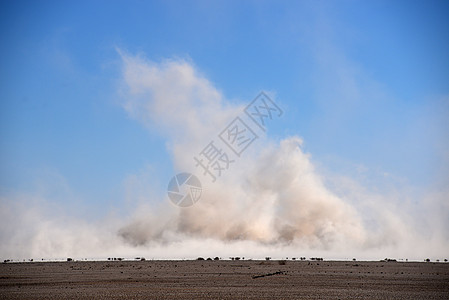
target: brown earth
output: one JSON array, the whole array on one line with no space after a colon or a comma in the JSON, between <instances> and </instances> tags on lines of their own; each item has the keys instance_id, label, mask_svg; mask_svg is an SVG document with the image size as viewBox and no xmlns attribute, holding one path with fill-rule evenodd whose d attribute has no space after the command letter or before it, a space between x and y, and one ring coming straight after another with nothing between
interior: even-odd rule
<instances>
[{"instance_id":1,"label":"brown earth","mask_svg":"<svg viewBox=\"0 0 449 300\"><path fill-rule=\"evenodd\" d=\"M449 299L449 263L380 262L308 261L288 261L284 264L277 261L127 261L93 262L82 261L78 262L54 262L6 263L0 264L0 299L78 299L82 298L97 299L125 298L180 299L373 299Z\"/></svg>"}]
</instances>

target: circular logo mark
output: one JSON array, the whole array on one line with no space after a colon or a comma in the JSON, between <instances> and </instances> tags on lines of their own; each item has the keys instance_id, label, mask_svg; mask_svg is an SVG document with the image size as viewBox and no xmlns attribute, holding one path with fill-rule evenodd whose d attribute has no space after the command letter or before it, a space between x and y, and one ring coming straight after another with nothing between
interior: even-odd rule
<instances>
[{"instance_id":1,"label":"circular logo mark","mask_svg":"<svg viewBox=\"0 0 449 300\"><path fill-rule=\"evenodd\" d=\"M194 175L189 173L179 173L170 180L167 191L170 199L175 205L182 207L188 207L196 203L200 199L202 191L201 183L198 178Z\"/></svg>"}]
</instances>

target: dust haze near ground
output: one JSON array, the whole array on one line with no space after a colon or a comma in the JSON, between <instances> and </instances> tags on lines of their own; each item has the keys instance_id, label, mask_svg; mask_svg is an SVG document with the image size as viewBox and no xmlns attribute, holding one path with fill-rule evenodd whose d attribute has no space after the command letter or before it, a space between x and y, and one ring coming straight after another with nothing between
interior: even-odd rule
<instances>
[{"instance_id":1,"label":"dust haze near ground","mask_svg":"<svg viewBox=\"0 0 449 300\"><path fill-rule=\"evenodd\" d=\"M376 196L363 194L359 188L352 187L351 192L359 192L357 201L360 207L368 207L369 215L362 215L352 200L340 197L326 186L322 177L316 170L309 154L303 151L301 138L297 136L287 137L278 142L269 140L269 135L255 150L237 162L239 166L230 171L231 175L220 179L216 183L207 185L207 178L201 178L206 184L200 203L188 209L183 209L154 218L138 217L119 231L128 243L140 245L158 240L169 243L173 236L200 239L216 239L223 242L225 248L228 242L239 241L252 241L269 248L282 246L288 248L324 250L339 252L371 252L384 248L397 248L395 255L408 248L413 241L423 239L406 217L407 211L390 202L390 197L377 197L377 203L369 201ZM206 139L214 136L225 124L223 117L229 122L231 114L237 114L243 107L234 107L226 102L222 94L186 60L170 60L159 63L150 62L141 57L123 55L124 59L124 77L128 93L124 106L132 116L146 124L157 124L165 134L173 151L174 165L177 170L192 170L193 156ZM435 244L432 250L443 255L441 245ZM182 106L172 113L180 101Z\"/></svg>"},{"instance_id":2,"label":"dust haze near ground","mask_svg":"<svg viewBox=\"0 0 449 300\"><path fill-rule=\"evenodd\" d=\"M375 259L387 257L422 259L427 257L442 258L448 254L449 244L446 230L448 211L444 192L427 195L422 199L404 199L386 194L373 194L363 188L355 179L339 177L333 178L341 188L338 192L328 186L329 178L317 171L310 153L304 151L301 136L284 137L280 140L271 140L269 133L232 166L226 175L211 184L205 176L200 178L203 184L203 193L199 203L185 210L174 206L166 198L148 199L147 203L142 203L127 216L111 215L99 220L89 221L79 217L68 217L63 209L52 207L48 201L27 194L15 195L1 201L1 236L0 255L2 259L15 258L95 257L144 255L159 258L180 258L211 255L228 256L237 255L256 258L313 255L336 258L360 257ZM132 56L120 50L123 67L123 79L120 91L123 100L121 104L128 114L150 130L164 136L172 158L175 172L195 171L193 157L236 116L243 111L245 101L233 105L189 60L175 59L153 62L141 56ZM154 195L139 195L145 199ZM271 95L276 102L275 93Z\"/></svg>"}]
</instances>

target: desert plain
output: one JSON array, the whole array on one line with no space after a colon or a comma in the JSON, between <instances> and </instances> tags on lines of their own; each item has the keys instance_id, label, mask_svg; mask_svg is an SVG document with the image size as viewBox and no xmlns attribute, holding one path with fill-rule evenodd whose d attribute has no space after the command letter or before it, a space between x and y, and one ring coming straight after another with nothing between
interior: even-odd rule
<instances>
[{"instance_id":1,"label":"desert plain","mask_svg":"<svg viewBox=\"0 0 449 300\"><path fill-rule=\"evenodd\" d=\"M0 263L0 299L449 299L449 263L441 262L390 262L342 261L304 261L218 260L181 260L177 261L157 260L125 260L119 261L26 262Z\"/></svg>"}]
</instances>

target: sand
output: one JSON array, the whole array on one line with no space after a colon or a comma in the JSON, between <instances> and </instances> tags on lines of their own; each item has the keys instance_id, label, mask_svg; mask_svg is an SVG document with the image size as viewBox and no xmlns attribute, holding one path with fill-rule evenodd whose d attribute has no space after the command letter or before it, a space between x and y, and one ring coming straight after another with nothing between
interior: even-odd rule
<instances>
[{"instance_id":1,"label":"sand","mask_svg":"<svg viewBox=\"0 0 449 300\"><path fill-rule=\"evenodd\" d=\"M161 299L449 299L449 263L387 262L322 261L288 261L284 264L277 261L156 261L123 261L104 261L4 263L0 264L0 299L102 299L125 298L138 299L142 298Z\"/></svg>"}]
</instances>

